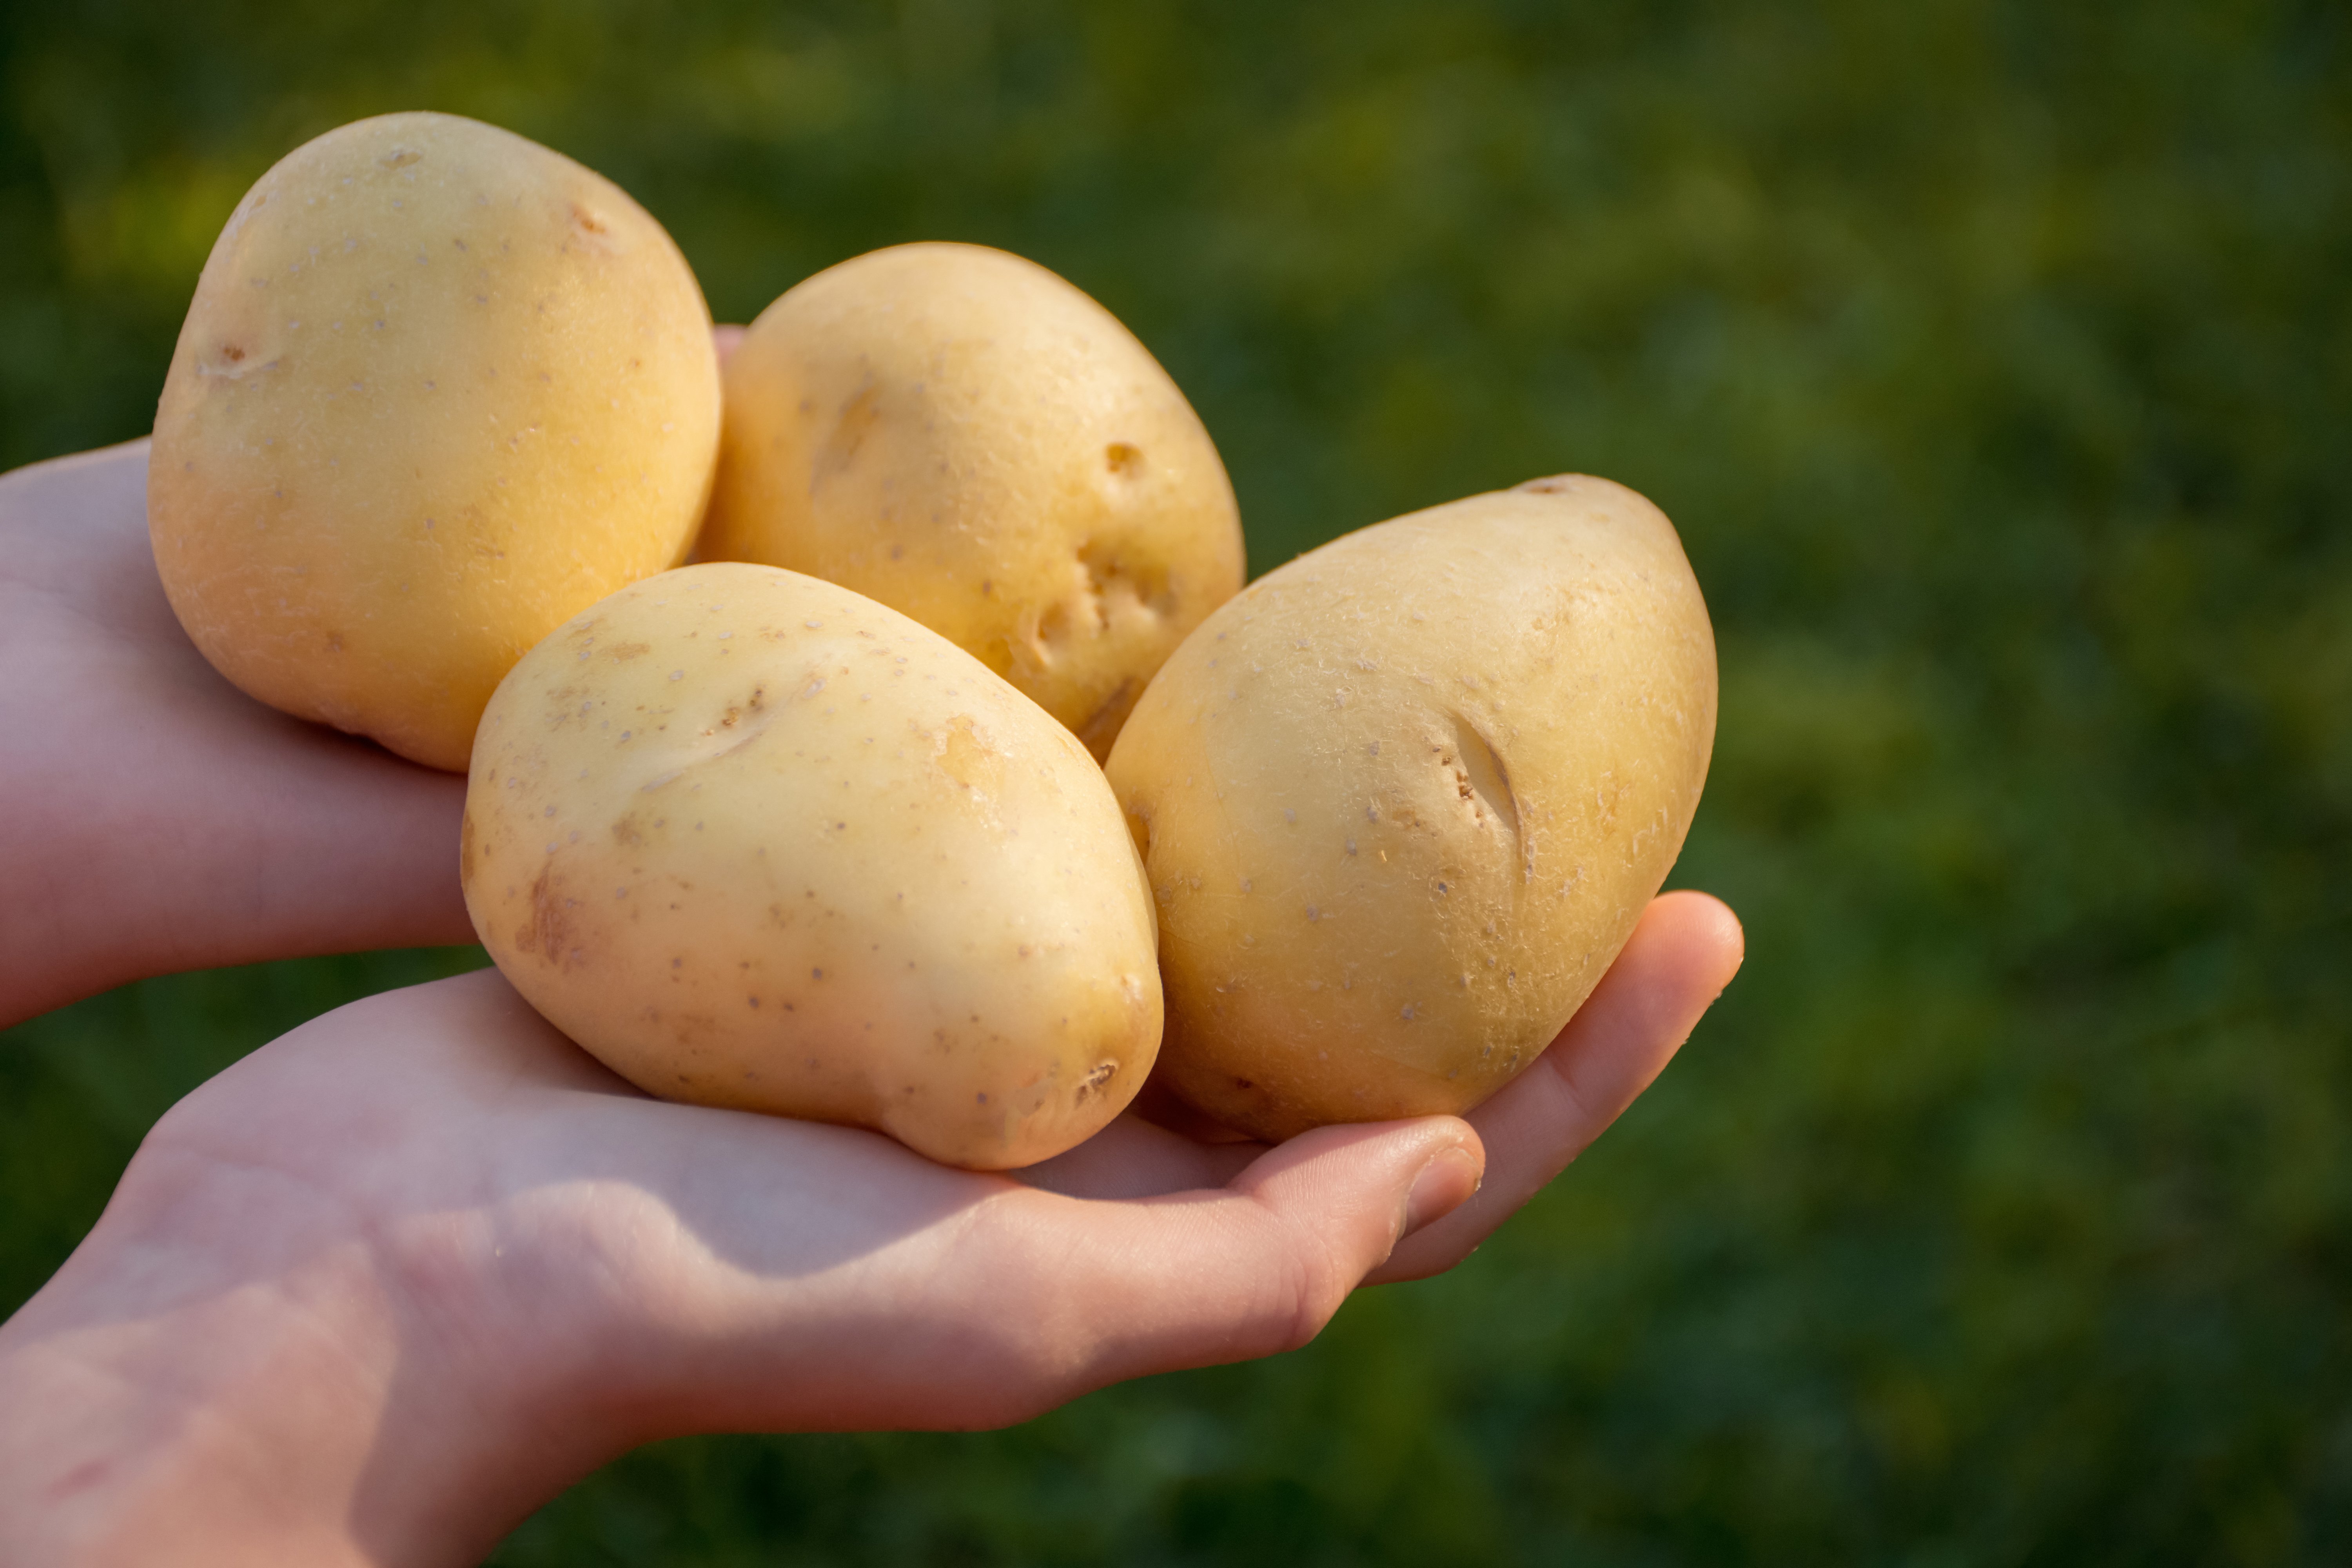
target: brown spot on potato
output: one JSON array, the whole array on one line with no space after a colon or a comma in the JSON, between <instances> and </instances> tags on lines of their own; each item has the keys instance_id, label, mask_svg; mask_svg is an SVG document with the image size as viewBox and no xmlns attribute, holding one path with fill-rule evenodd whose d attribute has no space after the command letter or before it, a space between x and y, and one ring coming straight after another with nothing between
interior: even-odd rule
<instances>
[{"instance_id":1,"label":"brown spot on potato","mask_svg":"<svg viewBox=\"0 0 2352 1568\"><path fill-rule=\"evenodd\" d=\"M1107 1059L1097 1064L1076 1086L1075 1100L1081 1104L1106 1087L1117 1074L1119 1068L1118 1061Z\"/></svg>"},{"instance_id":2,"label":"brown spot on potato","mask_svg":"<svg viewBox=\"0 0 2352 1568\"><path fill-rule=\"evenodd\" d=\"M515 945L519 952L537 954L543 962L566 970L581 956L574 943L576 933L570 911L575 902L565 896L562 884L554 875L554 863L551 857L531 886L529 917L517 931Z\"/></svg>"},{"instance_id":3,"label":"brown spot on potato","mask_svg":"<svg viewBox=\"0 0 2352 1568\"><path fill-rule=\"evenodd\" d=\"M869 382L844 404L832 430L812 465L811 489L846 470L854 464L859 449L877 422L877 388Z\"/></svg>"}]
</instances>

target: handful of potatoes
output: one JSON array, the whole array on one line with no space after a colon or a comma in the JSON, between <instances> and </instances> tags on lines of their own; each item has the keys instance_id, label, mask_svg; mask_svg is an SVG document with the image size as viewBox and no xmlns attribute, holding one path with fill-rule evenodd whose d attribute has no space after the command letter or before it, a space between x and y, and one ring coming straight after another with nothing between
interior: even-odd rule
<instances>
[{"instance_id":1,"label":"handful of potatoes","mask_svg":"<svg viewBox=\"0 0 2352 1568\"><path fill-rule=\"evenodd\" d=\"M1601 479L1545 479L1363 529L1243 588L1243 544L1230 483L1205 431L1164 370L1102 307L1034 264L974 246L905 246L842 263L777 300L720 374L699 287L660 226L599 175L504 131L446 116L408 113L348 125L289 154L241 203L205 268L157 413L150 520L166 593L199 648L251 695L469 777L460 870L474 923L502 972L558 1027L651 1094L877 1128L945 1163L1008 1169L1060 1153L1118 1115L1153 1071L1184 1102L1250 1135L1472 1107L1540 1053L1600 978L1677 855L1702 787L1715 725L1715 652L1703 604L1671 525L1639 496Z\"/></svg>"}]
</instances>

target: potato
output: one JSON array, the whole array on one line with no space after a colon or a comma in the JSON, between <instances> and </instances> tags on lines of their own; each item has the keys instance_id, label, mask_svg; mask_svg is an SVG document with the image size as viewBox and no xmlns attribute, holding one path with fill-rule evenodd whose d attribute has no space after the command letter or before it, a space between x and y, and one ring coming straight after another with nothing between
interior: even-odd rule
<instances>
[{"instance_id":1,"label":"potato","mask_svg":"<svg viewBox=\"0 0 2352 1568\"><path fill-rule=\"evenodd\" d=\"M763 562L827 578L903 611L975 655L1061 721L1102 758L1147 681L1187 633L1241 586L1244 553L1232 488L1209 437L1179 390L1140 343L1098 304L1046 269L1003 252L969 245L919 244L882 250L845 262L794 287L760 316L725 370L725 437L702 558Z\"/></svg>"},{"instance_id":2,"label":"potato","mask_svg":"<svg viewBox=\"0 0 2352 1568\"><path fill-rule=\"evenodd\" d=\"M1124 730L1107 769L1144 852L1159 912L1168 1026L1157 1080L1210 1116L1262 1138L1279 1139L1317 1124L1467 1110L1533 1059L1569 1020L1611 962L1677 855L1697 802L1711 749L1717 701L1713 638L1699 593L1669 521L1634 492L1601 479L1568 476L1421 511L1340 539L1265 576L1210 618L1162 668Z\"/></svg>"},{"instance_id":3,"label":"potato","mask_svg":"<svg viewBox=\"0 0 2352 1568\"><path fill-rule=\"evenodd\" d=\"M346 125L296 150L264 175L236 210L203 271L161 396L149 475L150 525L163 585L182 623L212 664L249 694L285 711L373 737L403 756L461 771L484 703L514 660L560 624L617 588L681 560L705 501L716 456L719 395L707 308L687 264L660 226L613 184L553 152L496 128L446 115L406 112Z\"/></svg>"},{"instance_id":4,"label":"potato","mask_svg":"<svg viewBox=\"0 0 2352 1568\"><path fill-rule=\"evenodd\" d=\"M772 567L713 563L677 570L625 588L562 627L514 668L486 710L470 773L460 861L465 894L478 933L503 973L547 1018L641 1089L667 1098L877 1128L936 1160L984 1170L1025 1165L1079 1143L1125 1107L1150 1071L1162 1025L1150 901L1133 846L1103 774L1076 738L969 656L903 616L839 587Z\"/></svg>"}]
</instances>

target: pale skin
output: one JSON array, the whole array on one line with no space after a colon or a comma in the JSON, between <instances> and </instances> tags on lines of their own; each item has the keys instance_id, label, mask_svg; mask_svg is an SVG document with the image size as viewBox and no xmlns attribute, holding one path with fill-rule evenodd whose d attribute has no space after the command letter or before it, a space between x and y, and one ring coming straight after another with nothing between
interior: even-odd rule
<instances>
[{"instance_id":1,"label":"pale skin","mask_svg":"<svg viewBox=\"0 0 2352 1568\"><path fill-rule=\"evenodd\" d=\"M693 1431L998 1426L1127 1378L1303 1346L1356 1288L1450 1268L1572 1160L1654 1079L1739 963L1740 929L1720 902L1685 891L1658 899L1601 987L1535 1068L1466 1117L1325 1129L1273 1148L1186 1135L1132 1115L1058 1160L1008 1178L938 1167L877 1134L647 1100L569 1045L490 972L382 995L328 1015L259 1050L184 1100L150 1133L98 1226L55 1278L0 1330L0 1561L54 1563L455 1564L475 1561L520 1519L591 1469L641 1442ZM0 911L0 1020L13 1021L141 974L309 952L469 940L454 870L461 783L257 708L212 673L171 621L144 545L142 448L133 445L0 478L0 861L16 895Z\"/></svg>"}]
</instances>

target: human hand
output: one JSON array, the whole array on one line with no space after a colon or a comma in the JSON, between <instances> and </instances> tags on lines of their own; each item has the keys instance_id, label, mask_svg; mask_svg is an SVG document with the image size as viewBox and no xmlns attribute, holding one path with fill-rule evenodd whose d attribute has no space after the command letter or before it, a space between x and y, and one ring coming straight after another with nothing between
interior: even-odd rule
<instances>
[{"instance_id":1,"label":"human hand","mask_svg":"<svg viewBox=\"0 0 2352 1568\"><path fill-rule=\"evenodd\" d=\"M520 1516L589 1469L641 1441L696 1430L988 1426L1020 1420L1116 1380L1293 1349L1311 1339L1357 1282L1431 1273L1455 1262L1603 1129L1654 1077L1738 965L1741 938L1727 910L1699 894L1660 899L1587 1005L1541 1060L1472 1116L1318 1130L1274 1148L1196 1142L1132 1117L1019 1180L937 1167L875 1133L646 1100L554 1033L490 973L396 993L332 1013L257 1053L181 1103L150 1135L96 1231L0 1337L0 1557L64 1563L439 1563L473 1561Z\"/></svg>"}]
</instances>

